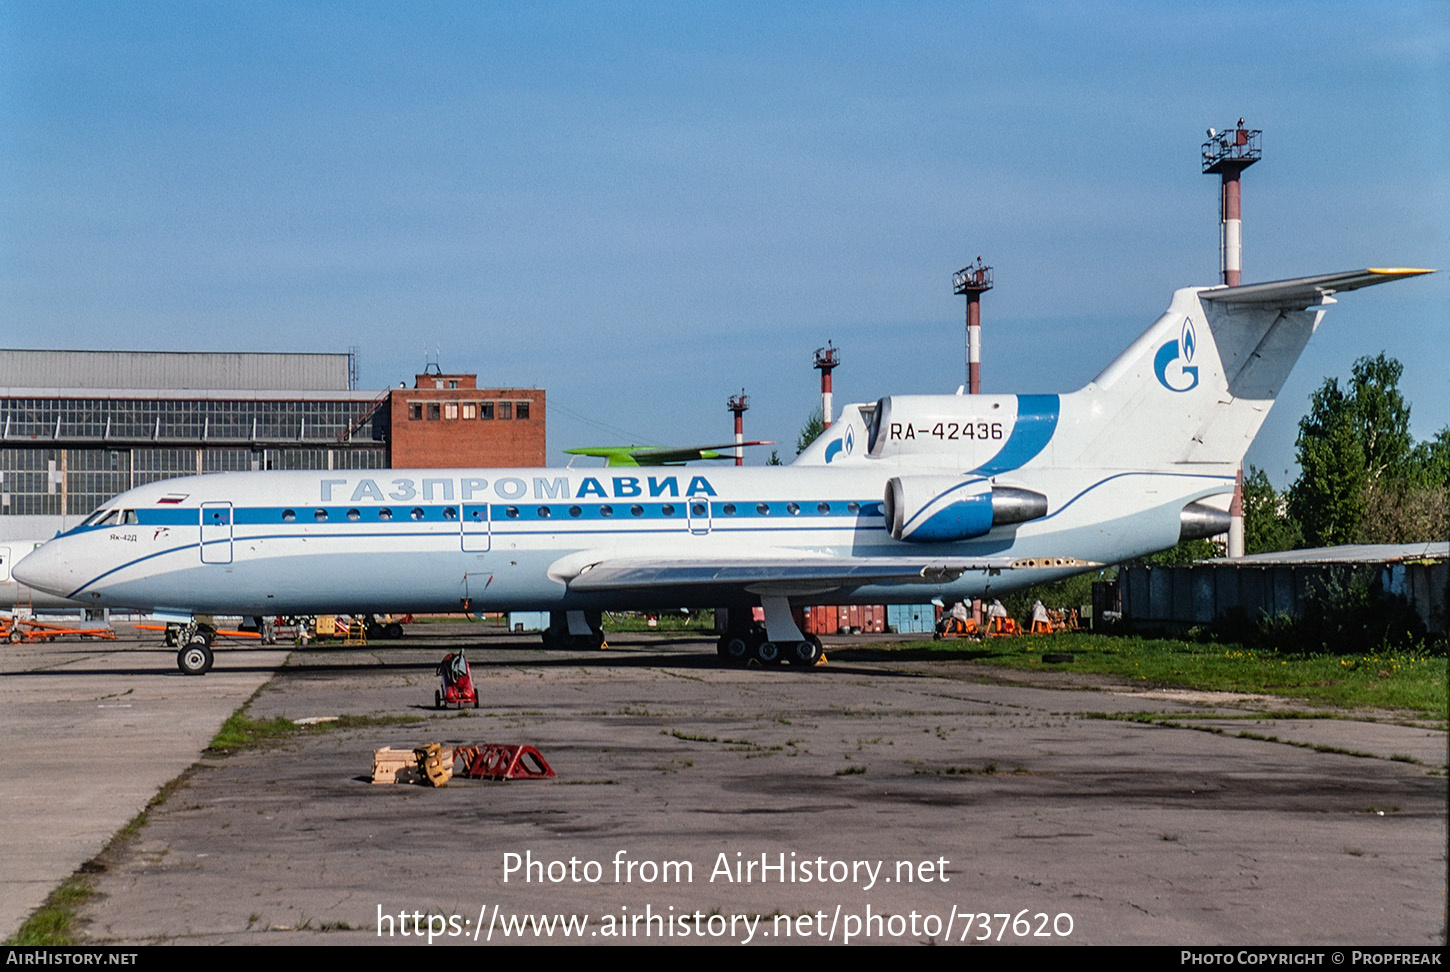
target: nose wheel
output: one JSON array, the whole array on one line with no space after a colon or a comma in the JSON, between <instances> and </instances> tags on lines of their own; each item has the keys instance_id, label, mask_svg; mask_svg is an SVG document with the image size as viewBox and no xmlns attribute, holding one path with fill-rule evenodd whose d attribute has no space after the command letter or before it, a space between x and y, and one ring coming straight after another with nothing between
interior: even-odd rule
<instances>
[{"instance_id":1,"label":"nose wheel","mask_svg":"<svg viewBox=\"0 0 1450 972\"><path fill-rule=\"evenodd\" d=\"M190 675L203 675L211 669L214 662L214 652L203 638L197 637L179 651L177 657L178 667L183 674Z\"/></svg>"}]
</instances>

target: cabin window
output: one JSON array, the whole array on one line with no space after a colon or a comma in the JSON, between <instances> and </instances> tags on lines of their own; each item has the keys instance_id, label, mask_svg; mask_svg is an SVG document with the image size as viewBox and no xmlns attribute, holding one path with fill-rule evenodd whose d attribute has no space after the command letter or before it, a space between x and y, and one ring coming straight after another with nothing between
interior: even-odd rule
<instances>
[{"instance_id":1,"label":"cabin window","mask_svg":"<svg viewBox=\"0 0 1450 972\"><path fill-rule=\"evenodd\" d=\"M736 506L732 503L727 503L721 508L726 516L734 516L736 513Z\"/></svg>"},{"instance_id":2,"label":"cabin window","mask_svg":"<svg viewBox=\"0 0 1450 972\"><path fill-rule=\"evenodd\" d=\"M414 507L410 512L411 519L418 521L423 520L425 515L422 508Z\"/></svg>"},{"instance_id":3,"label":"cabin window","mask_svg":"<svg viewBox=\"0 0 1450 972\"><path fill-rule=\"evenodd\" d=\"M551 508L547 506L542 506L537 509L538 518L548 518L551 516Z\"/></svg>"},{"instance_id":4,"label":"cabin window","mask_svg":"<svg viewBox=\"0 0 1450 972\"><path fill-rule=\"evenodd\" d=\"M662 504L661 511L662 515L669 517L675 515L675 507L671 504Z\"/></svg>"},{"instance_id":5,"label":"cabin window","mask_svg":"<svg viewBox=\"0 0 1450 972\"><path fill-rule=\"evenodd\" d=\"M444 508L443 515L445 520L456 520L458 517L457 509L450 506Z\"/></svg>"},{"instance_id":6,"label":"cabin window","mask_svg":"<svg viewBox=\"0 0 1450 972\"><path fill-rule=\"evenodd\" d=\"M817 504L817 511L821 514L829 514L830 510L830 504L826 502L821 502Z\"/></svg>"},{"instance_id":7,"label":"cabin window","mask_svg":"<svg viewBox=\"0 0 1450 972\"><path fill-rule=\"evenodd\" d=\"M612 517L614 512L611 505L602 505L599 509L599 513L601 517Z\"/></svg>"},{"instance_id":8,"label":"cabin window","mask_svg":"<svg viewBox=\"0 0 1450 972\"><path fill-rule=\"evenodd\" d=\"M690 508L692 516L703 516L706 512L706 504L702 502L696 502L691 504Z\"/></svg>"},{"instance_id":9,"label":"cabin window","mask_svg":"<svg viewBox=\"0 0 1450 972\"><path fill-rule=\"evenodd\" d=\"M569 509L569 515L576 518L582 516L582 509L578 506L571 506Z\"/></svg>"},{"instance_id":10,"label":"cabin window","mask_svg":"<svg viewBox=\"0 0 1450 972\"><path fill-rule=\"evenodd\" d=\"M505 510L506 517L515 519L519 517L520 513L519 509L513 506L509 506Z\"/></svg>"},{"instance_id":11,"label":"cabin window","mask_svg":"<svg viewBox=\"0 0 1450 972\"><path fill-rule=\"evenodd\" d=\"M325 522L328 518L328 511L323 508L317 508L314 513L314 519L319 522Z\"/></svg>"},{"instance_id":12,"label":"cabin window","mask_svg":"<svg viewBox=\"0 0 1450 972\"><path fill-rule=\"evenodd\" d=\"M636 504L631 506L630 511L632 516L638 517L642 516L644 511L641 505Z\"/></svg>"},{"instance_id":13,"label":"cabin window","mask_svg":"<svg viewBox=\"0 0 1450 972\"><path fill-rule=\"evenodd\" d=\"M800 508L798 504L794 502L789 502L786 506L787 512L792 515L798 515L800 511Z\"/></svg>"},{"instance_id":14,"label":"cabin window","mask_svg":"<svg viewBox=\"0 0 1450 972\"><path fill-rule=\"evenodd\" d=\"M378 511L378 518L382 521L390 521L393 517L393 511L389 508L380 508Z\"/></svg>"},{"instance_id":15,"label":"cabin window","mask_svg":"<svg viewBox=\"0 0 1450 972\"><path fill-rule=\"evenodd\" d=\"M295 521L296 517L295 511L291 509L285 509L282 514L282 520L285 522L291 522Z\"/></svg>"},{"instance_id":16,"label":"cabin window","mask_svg":"<svg viewBox=\"0 0 1450 972\"><path fill-rule=\"evenodd\" d=\"M759 515L766 516L770 514L770 508L768 503L758 503L756 508Z\"/></svg>"},{"instance_id":17,"label":"cabin window","mask_svg":"<svg viewBox=\"0 0 1450 972\"><path fill-rule=\"evenodd\" d=\"M860 512L860 505L854 501L847 504L848 512L855 514Z\"/></svg>"},{"instance_id":18,"label":"cabin window","mask_svg":"<svg viewBox=\"0 0 1450 972\"><path fill-rule=\"evenodd\" d=\"M358 521L361 517L360 511L354 508L347 511L346 516L349 521Z\"/></svg>"}]
</instances>

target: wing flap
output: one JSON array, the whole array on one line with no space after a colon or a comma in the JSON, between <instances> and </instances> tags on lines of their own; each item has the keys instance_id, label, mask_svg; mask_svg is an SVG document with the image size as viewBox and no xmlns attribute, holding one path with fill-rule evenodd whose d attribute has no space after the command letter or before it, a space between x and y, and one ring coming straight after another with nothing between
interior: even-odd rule
<instances>
[{"instance_id":1,"label":"wing flap","mask_svg":"<svg viewBox=\"0 0 1450 972\"><path fill-rule=\"evenodd\" d=\"M571 591L598 591L623 589L712 586L747 587L805 584L828 587L857 586L867 584L939 584L952 582L968 571L1009 569L1014 565L1011 557L990 557L986 558L880 558L860 559L838 558L808 558L737 562L705 561L604 561L585 568L567 582Z\"/></svg>"}]
</instances>

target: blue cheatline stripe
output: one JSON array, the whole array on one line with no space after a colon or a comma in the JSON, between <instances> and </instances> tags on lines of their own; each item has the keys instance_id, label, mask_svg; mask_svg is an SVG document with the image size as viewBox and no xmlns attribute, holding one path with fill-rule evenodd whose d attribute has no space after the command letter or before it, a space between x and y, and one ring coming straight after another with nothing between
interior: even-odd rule
<instances>
[{"instance_id":1,"label":"blue cheatline stripe","mask_svg":"<svg viewBox=\"0 0 1450 972\"><path fill-rule=\"evenodd\" d=\"M1060 415L1060 395L1018 395L1018 415L1009 439L994 457L975 469L974 473L989 476L1019 468L1037 456L1046 446L1053 436Z\"/></svg>"},{"instance_id":2,"label":"blue cheatline stripe","mask_svg":"<svg viewBox=\"0 0 1450 972\"><path fill-rule=\"evenodd\" d=\"M482 504L431 504L427 505L363 506L233 507L230 515L235 526L252 526L285 523L345 526L362 524L455 523L475 511L482 511ZM669 503L655 502L633 503L626 499L610 503L533 502L488 504L488 520L497 525L525 521L533 522L594 520L612 522L646 519L661 520L682 520L687 517L691 500L683 499ZM857 512L848 510L848 501L827 501L825 510L819 509L820 500L799 500L796 513L789 512L790 501L751 502L747 501L726 502L711 500L707 515L718 521L773 517L796 519L824 516L858 518L883 516L880 501L857 501ZM195 527L199 523L197 507L174 509L137 509L138 524L77 527L72 532L109 531L158 526ZM383 519L380 511L391 510L391 518ZM224 522L208 524L215 527L228 525ZM733 506L734 512L726 513L725 506ZM318 520L319 509L327 515ZM293 519L283 519L290 510ZM640 514L632 513L635 506L640 508ZM347 515L356 510L356 519Z\"/></svg>"}]
</instances>

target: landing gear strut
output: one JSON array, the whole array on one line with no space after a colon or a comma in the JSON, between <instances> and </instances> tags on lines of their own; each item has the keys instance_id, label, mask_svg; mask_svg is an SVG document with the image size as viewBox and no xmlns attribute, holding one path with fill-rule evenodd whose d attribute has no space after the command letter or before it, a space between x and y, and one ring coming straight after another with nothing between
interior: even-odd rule
<instances>
[{"instance_id":1,"label":"landing gear strut","mask_svg":"<svg viewBox=\"0 0 1450 972\"><path fill-rule=\"evenodd\" d=\"M551 625L541 634L545 648L558 648L588 650L595 649L606 649L608 645L602 627L602 618L599 612L568 611L551 613Z\"/></svg>"}]
</instances>

